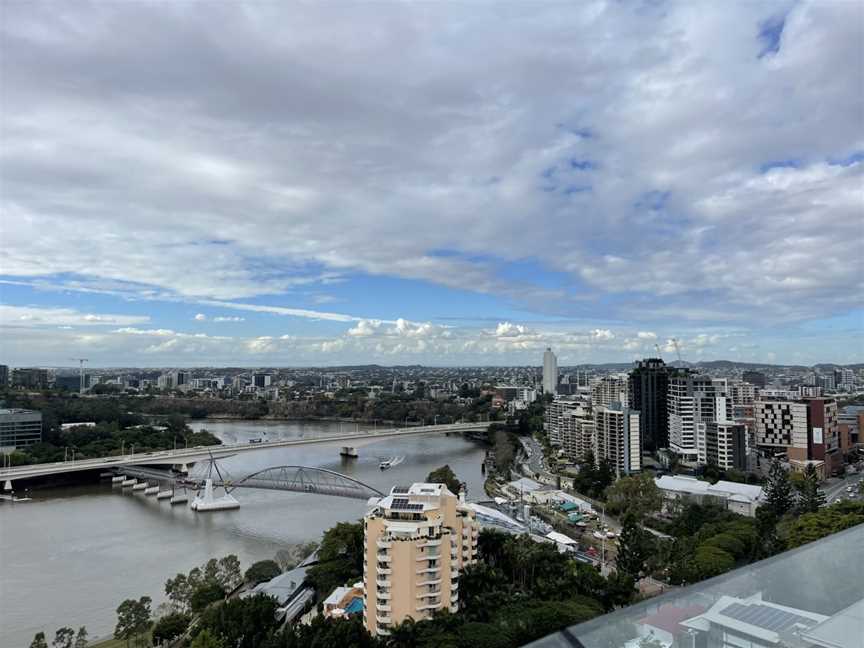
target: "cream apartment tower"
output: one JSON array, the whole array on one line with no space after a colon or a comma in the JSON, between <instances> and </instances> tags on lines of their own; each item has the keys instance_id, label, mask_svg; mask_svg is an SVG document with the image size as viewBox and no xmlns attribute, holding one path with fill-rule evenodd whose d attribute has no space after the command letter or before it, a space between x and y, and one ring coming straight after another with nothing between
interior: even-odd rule
<instances>
[{"instance_id":1,"label":"cream apartment tower","mask_svg":"<svg viewBox=\"0 0 864 648\"><path fill-rule=\"evenodd\" d=\"M411 617L416 621L429 618L438 610L458 611L459 605L458 579L462 569L476 560L479 528L475 522L473 509L465 505L463 497L452 494L443 484L416 483L409 487L394 487L389 495L379 500L370 500L371 507L364 519L365 550L364 559L364 624L372 635L388 635L393 627Z\"/></svg>"}]
</instances>

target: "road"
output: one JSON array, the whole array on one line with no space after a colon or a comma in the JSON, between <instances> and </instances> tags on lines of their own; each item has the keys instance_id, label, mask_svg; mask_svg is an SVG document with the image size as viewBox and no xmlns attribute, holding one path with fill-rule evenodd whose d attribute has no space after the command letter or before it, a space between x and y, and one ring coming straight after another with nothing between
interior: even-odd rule
<instances>
[{"instance_id":1,"label":"road","mask_svg":"<svg viewBox=\"0 0 864 648\"><path fill-rule=\"evenodd\" d=\"M839 500L846 498L846 490L848 486L852 486L854 494L860 498L858 491L859 485L864 479L864 472L857 472L848 475L842 479L837 481L830 479L823 489L826 496L826 500L829 504Z\"/></svg>"},{"instance_id":2,"label":"road","mask_svg":"<svg viewBox=\"0 0 864 648\"><path fill-rule=\"evenodd\" d=\"M383 429L322 437L266 441L259 443L249 443L201 447L89 459L14 467L0 470L0 482L4 483L8 480L17 480L78 471L116 468L128 465L174 465L192 463L211 457L220 458L240 453L274 448L329 443L344 443L348 445L353 442L422 434L467 432L486 429L490 425L486 422L479 423L463 423Z\"/></svg>"},{"instance_id":3,"label":"road","mask_svg":"<svg viewBox=\"0 0 864 648\"><path fill-rule=\"evenodd\" d=\"M522 445L525 457L525 462L531 471L536 474L547 470L541 444L532 437L520 437L519 439Z\"/></svg>"}]
</instances>

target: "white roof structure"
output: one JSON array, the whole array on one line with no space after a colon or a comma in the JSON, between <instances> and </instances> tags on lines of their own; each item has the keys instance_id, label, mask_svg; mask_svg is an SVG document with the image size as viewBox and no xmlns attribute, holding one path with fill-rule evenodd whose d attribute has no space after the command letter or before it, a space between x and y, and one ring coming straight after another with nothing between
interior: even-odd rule
<instances>
[{"instance_id":1,"label":"white roof structure","mask_svg":"<svg viewBox=\"0 0 864 648\"><path fill-rule=\"evenodd\" d=\"M487 522L495 526L503 527L519 531L524 530L524 525L507 515L493 508L487 507L474 503L468 503L468 505L475 513L476 519L482 523Z\"/></svg>"},{"instance_id":2,"label":"white roof structure","mask_svg":"<svg viewBox=\"0 0 864 648\"><path fill-rule=\"evenodd\" d=\"M694 495L703 495L708 494L709 483L692 477L673 475L664 475L654 480L657 486L660 490L678 492Z\"/></svg>"},{"instance_id":3,"label":"white roof structure","mask_svg":"<svg viewBox=\"0 0 864 648\"><path fill-rule=\"evenodd\" d=\"M692 495L709 495L736 501L756 502L762 499L764 492L761 486L720 480L715 484L700 480L694 477L674 475L665 475L655 479L656 486L663 491L675 492Z\"/></svg>"},{"instance_id":4,"label":"white roof structure","mask_svg":"<svg viewBox=\"0 0 864 648\"><path fill-rule=\"evenodd\" d=\"M528 478L523 477L508 483L511 488L525 492L530 492L542 489L542 485L535 481Z\"/></svg>"},{"instance_id":5,"label":"white roof structure","mask_svg":"<svg viewBox=\"0 0 864 648\"><path fill-rule=\"evenodd\" d=\"M545 537L559 544L569 545L578 545L577 541L565 535L555 531L550 531Z\"/></svg>"},{"instance_id":6,"label":"white roof structure","mask_svg":"<svg viewBox=\"0 0 864 648\"><path fill-rule=\"evenodd\" d=\"M329 596L323 601L324 606L330 605L334 606L338 605L341 601L352 589L352 587L343 586L339 586L333 590Z\"/></svg>"}]
</instances>

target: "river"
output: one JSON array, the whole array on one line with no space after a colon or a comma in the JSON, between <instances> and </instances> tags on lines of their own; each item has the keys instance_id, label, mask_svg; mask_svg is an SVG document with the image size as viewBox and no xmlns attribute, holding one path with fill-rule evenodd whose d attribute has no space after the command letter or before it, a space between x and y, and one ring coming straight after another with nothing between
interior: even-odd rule
<instances>
[{"instance_id":1,"label":"river","mask_svg":"<svg viewBox=\"0 0 864 648\"><path fill-rule=\"evenodd\" d=\"M285 545L318 540L323 532L338 522L361 519L366 507L362 501L307 494L246 489L235 492L242 505L240 510L201 514L106 484L33 491L33 502L0 505L0 647L27 648L35 632L44 631L50 642L57 627L86 625L91 636L109 636L116 620L116 608L123 599L149 595L156 605L163 600L164 580L203 563L209 558L237 553L245 570L253 561L271 558ZM219 462L234 476L277 465L306 465L339 471L386 492L393 485L423 480L431 470L447 463L467 485L470 499L483 499L481 465L485 448L460 436L427 435L383 440L359 448L359 459L342 459L333 446L299 446L242 453ZM323 422L194 421L193 429L205 428L229 444L255 438L294 438L331 435L354 430L355 425ZM404 457L403 461L386 472L379 469L380 457Z\"/></svg>"}]
</instances>

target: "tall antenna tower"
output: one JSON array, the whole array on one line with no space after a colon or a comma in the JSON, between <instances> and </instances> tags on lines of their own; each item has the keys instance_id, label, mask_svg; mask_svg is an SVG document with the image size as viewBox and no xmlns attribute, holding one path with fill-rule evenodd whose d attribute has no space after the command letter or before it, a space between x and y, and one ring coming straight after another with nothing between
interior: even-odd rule
<instances>
[{"instance_id":1,"label":"tall antenna tower","mask_svg":"<svg viewBox=\"0 0 864 648\"><path fill-rule=\"evenodd\" d=\"M80 358L72 358L79 362L79 394L82 395L85 393L85 376L84 363L89 361L88 359Z\"/></svg>"}]
</instances>

